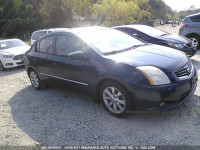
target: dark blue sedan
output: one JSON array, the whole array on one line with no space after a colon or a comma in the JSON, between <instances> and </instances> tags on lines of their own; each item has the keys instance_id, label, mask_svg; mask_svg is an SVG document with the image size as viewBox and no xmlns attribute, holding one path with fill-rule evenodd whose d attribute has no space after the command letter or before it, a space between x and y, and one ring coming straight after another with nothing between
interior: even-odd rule
<instances>
[{"instance_id":1,"label":"dark blue sedan","mask_svg":"<svg viewBox=\"0 0 200 150\"><path fill-rule=\"evenodd\" d=\"M195 47L192 42L188 39L179 35L171 34L165 32L149 26L143 25L122 25L124 26L120 26L114 27L114 28L124 32L132 36L140 39L146 42L156 44L165 46L173 48L184 52L190 57L191 57L196 54L196 50Z\"/></svg>"},{"instance_id":2,"label":"dark blue sedan","mask_svg":"<svg viewBox=\"0 0 200 150\"><path fill-rule=\"evenodd\" d=\"M183 53L167 47L145 43L122 32L114 29L97 27L86 28L80 28L52 33L42 37L34 43L29 52L26 53L24 58L27 68L27 73L34 88L38 90L43 88L49 84L62 84L69 87L78 89L87 93L97 101L101 101L103 105L111 114L118 115L122 115L131 110L139 110L143 109L154 110L165 110L174 108L186 101L194 92L196 88L197 76L197 71L189 58Z\"/></svg>"}]
</instances>

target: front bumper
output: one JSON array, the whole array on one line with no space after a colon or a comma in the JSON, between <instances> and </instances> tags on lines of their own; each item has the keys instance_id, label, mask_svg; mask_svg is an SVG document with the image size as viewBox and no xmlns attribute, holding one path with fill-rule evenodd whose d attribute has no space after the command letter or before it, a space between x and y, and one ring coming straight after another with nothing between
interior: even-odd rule
<instances>
[{"instance_id":1,"label":"front bumper","mask_svg":"<svg viewBox=\"0 0 200 150\"><path fill-rule=\"evenodd\" d=\"M180 100L180 101L172 103L162 103L161 102L160 106L161 108L157 110L167 110L175 108L182 104L186 101L192 96L196 89L197 85L197 83L195 83L195 85L190 89L192 90L189 90L186 94L185 92L185 96L181 99ZM162 104L162 107L161 105Z\"/></svg>"},{"instance_id":2,"label":"front bumper","mask_svg":"<svg viewBox=\"0 0 200 150\"><path fill-rule=\"evenodd\" d=\"M193 74L189 79L181 80L179 82L166 85L156 86L142 86L132 87L131 90L132 96L134 100L134 110L144 110L159 111L172 109L182 104L191 97L193 93L194 93L197 86L197 82L198 78L196 70L194 68L194 72Z\"/></svg>"},{"instance_id":3,"label":"front bumper","mask_svg":"<svg viewBox=\"0 0 200 150\"><path fill-rule=\"evenodd\" d=\"M194 47L188 48L190 47L186 48L185 47L183 48L179 48L181 49L176 48L176 49L181 51L185 53L190 57L194 56L196 53L196 49Z\"/></svg>"},{"instance_id":4,"label":"front bumper","mask_svg":"<svg viewBox=\"0 0 200 150\"><path fill-rule=\"evenodd\" d=\"M1 61L4 67L4 68L9 69L7 68L12 68L20 66L23 66L24 64L23 59L15 60L12 59L14 58L2 58L2 60Z\"/></svg>"},{"instance_id":5,"label":"front bumper","mask_svg":"<svg viewBox=\"0 0 200 150\"><path fill-rule=\"evenodd\" d=\"M193 49L182 49L181 51L185 52L189 57L191 57L195 55L196 53L196 49L192 48Z\"/></svg>"}]
</instances>

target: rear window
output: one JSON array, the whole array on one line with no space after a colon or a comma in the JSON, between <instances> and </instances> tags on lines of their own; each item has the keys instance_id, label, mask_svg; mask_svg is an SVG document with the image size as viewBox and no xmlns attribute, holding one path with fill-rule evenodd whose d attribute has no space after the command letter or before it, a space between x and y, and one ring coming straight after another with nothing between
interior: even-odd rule
<instances>
[{"instance_id":1,"label":"rear window","mask_svg":"<svg viewBox=\"0 0 200 150\"><path fill-rule=\"evenodd\" d=\"M149 26L143 25L137 25L133 26L134 28L135 29L150 36L154 36L153 37L157 36L161 36L167 34L166 32L160 30Z\"/></svg>"},{"instance_id":2,"label":"rear window","mask_svg":"<svg viewBox=\"0 0 200 150\"><path fill-rule=\"evenodd\" d=\"M193 22L200 22L200 15L195 16L191 17L190 16L190 20Z\"/></svg>"},{"instance_id":3,"label":"rear window","mask_svg":"<svg viewBox=\"0 0 200 150\"><path fill-rule=\"evenodd\" d=\"M37 44L37 50L38 52L43 53L53 54L53 46L54 36L50 36L52 37L47 37L43 39L39 42Z\"/></svg>"},{"instance_id":4,"label":"rear window","mask_svg":"<svg viewBox=\"0 0 200 150\"><path fill-rule=\"evenodd\" d=\"M46 32L48 31L40 31L38 32L34 32L32 35L32 40L38 40L38 38L48 33Z\"/></svg>"},{"instance_id":5,"label":"rear window","mask_svg":"<svg viewBox=\"0 0 200 150\"><path fill-rule=\"evenodd\" d=\"M134 30L129 28L124 28L118 27L120 28L115 28L129 34L132 35Z\"/></svg>"}]
</instances>

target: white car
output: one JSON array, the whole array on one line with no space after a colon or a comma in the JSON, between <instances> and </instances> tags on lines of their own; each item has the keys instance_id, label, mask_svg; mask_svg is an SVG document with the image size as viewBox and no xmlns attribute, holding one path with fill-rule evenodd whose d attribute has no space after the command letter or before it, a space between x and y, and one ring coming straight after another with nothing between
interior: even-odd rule
<instances>
[{"instance_id":1,"label":"white car","mask_svg":"<svg viewBox=\"0 0 200 150\"><path fill-rule=\"evenodd\" d=\"M25 52L29 50L31 48L27 44L22 41L18 39L11 39L7 40L1 40L0 43L0 70L2 71L7 68L11 68L20 66L24 65L23 58L23 54L24 56Z\"/></svg>"},{"instance_id":2,"label":"white car","mask_svg":"<svg viewBox=\"0 0 200 150\"><path fill-rule=\"evenodd\" d=\"M38 30L33 32L31 38L31 45L33 45L33 43L39 39L39 37L43 36L44 35L57 31L65 30L69 28L50 28L52 29L48 29Z\"/></svg>"}]
</instances>

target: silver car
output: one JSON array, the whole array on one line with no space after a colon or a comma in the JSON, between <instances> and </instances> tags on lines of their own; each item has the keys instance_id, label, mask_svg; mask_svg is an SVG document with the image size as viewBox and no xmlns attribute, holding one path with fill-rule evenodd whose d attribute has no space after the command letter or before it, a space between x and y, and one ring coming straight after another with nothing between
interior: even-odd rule
<instances>
[{"instance_id":1,"label":"silver car","mask_svg":"<svg viewBox=\"0 0 200 150\"><path fill-rule=\"evenodd\" d=\"M179 35L184 36L190 39L195 47L198 48L200 48L200 13L196 14L195 14L188 16L186 16L184 20L180 26L179 33Z\"/></svg>"}]
</instances>

